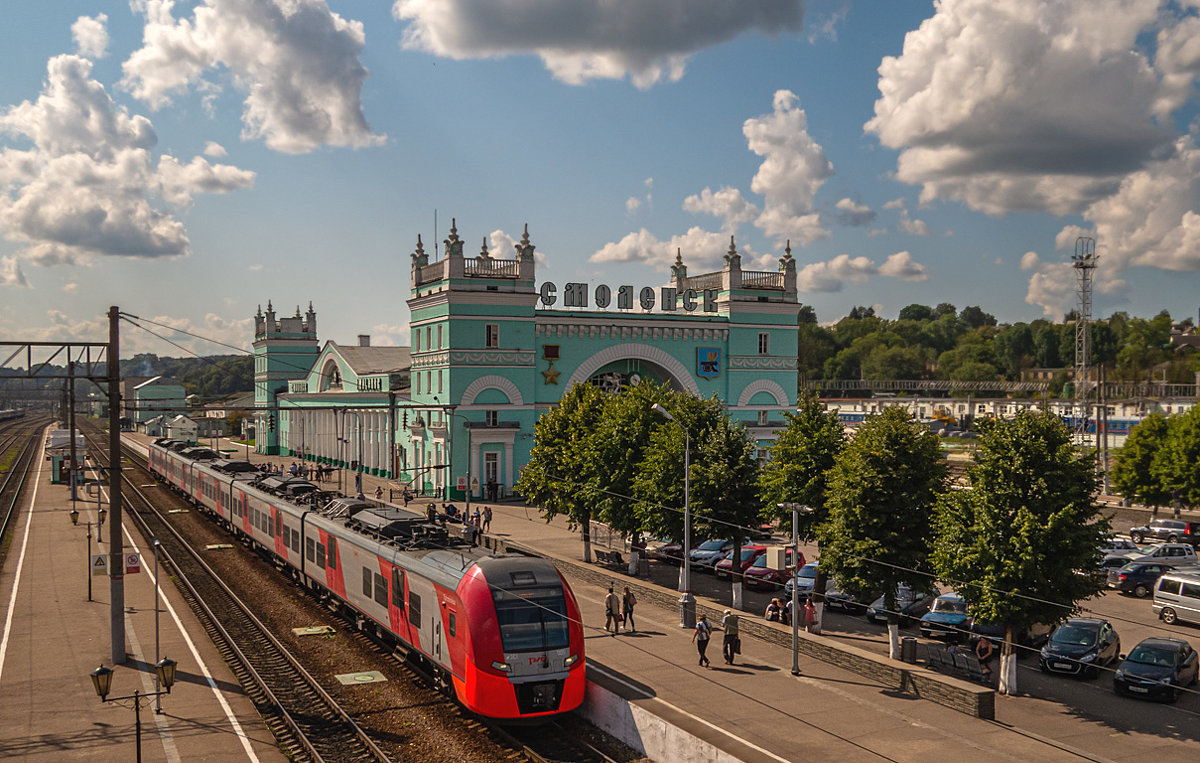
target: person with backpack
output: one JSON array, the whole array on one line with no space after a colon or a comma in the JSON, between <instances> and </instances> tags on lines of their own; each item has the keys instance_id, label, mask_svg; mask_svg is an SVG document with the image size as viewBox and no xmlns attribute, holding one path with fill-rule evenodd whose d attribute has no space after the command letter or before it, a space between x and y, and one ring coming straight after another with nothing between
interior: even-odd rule
<instances>
[{"instance_id":1,"label":"person with backpack","mask_svg":"<svg viewBox=\"0 0 1200 763\"><path fill-rule=\"evenodd\" d=\"M635 606L637 601L635 596L628 586L625 586L622 601L622 613L626 630L630 632L635 632L633 615Z\"/></svg>"},{"instance_id":2,"label":"person with backpack","mask_svg":"<svg viewBox=\"0 0 1200 763\"><path fill-rule=\"evenodd\" d=\"M697 646L699 657L698 665L705 667L709 667L710 663L706 656L706 652L710 638L711 638L712 626L707 620L706 615L701 614L696 623L693 635L693 641Z\"/></svg>"}]
</instances>

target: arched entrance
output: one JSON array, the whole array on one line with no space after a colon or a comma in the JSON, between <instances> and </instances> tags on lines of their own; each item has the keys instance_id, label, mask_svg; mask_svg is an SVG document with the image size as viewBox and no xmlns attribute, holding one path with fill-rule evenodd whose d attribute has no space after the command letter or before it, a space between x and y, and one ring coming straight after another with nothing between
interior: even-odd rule
<instances>
[{"instance_id":1,"label":"arched entrance","mask_svg":"<svg viewBox=\"0 0 1200 763\"><path fill-rule=\"evenodd\" d=\"M596 353L581 363L571 375L566 384L568 389L576 383L600 377L602 387L631 382L634 374L643 377L648 376L699 397L700 393L698 384L683 364L662 349L648 345L635 343L626 343L609 347Z\"/></svg>"}]
</instances>

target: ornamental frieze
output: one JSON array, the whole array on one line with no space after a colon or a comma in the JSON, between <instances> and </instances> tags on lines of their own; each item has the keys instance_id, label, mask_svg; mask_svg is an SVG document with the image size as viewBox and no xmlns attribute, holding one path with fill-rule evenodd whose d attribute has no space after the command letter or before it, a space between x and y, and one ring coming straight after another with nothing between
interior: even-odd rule
<instances>
[{"instance_id":1,"label":"ornamental frieze","mask_svg":"<svg viewBox=\"0 0 1200 763\"><path fill-rule=\"evenodd\" d=\"M450 351L450 363L455 365L506 366L532 366L534 362L534 353L530 351L507 351L482 350L478 351Z\"/></svg>"},{"instance_id":2,"label":"ornamental frieze","mask_svg":"<svg viewBox=\"0 0 1200 763\"><path fill-rule=\"evenodd\" d=\"M799 364L796 357L780 357L749 355L742 356L730 356L728 364L730 369L751 370L796 370Z\"/></svg>"}]
</instances>

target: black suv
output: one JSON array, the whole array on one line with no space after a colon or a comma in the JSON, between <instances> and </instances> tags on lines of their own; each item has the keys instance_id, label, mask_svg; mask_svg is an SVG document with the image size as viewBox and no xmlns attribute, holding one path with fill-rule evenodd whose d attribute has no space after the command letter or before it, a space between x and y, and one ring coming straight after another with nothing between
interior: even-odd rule
<instances>
[{"instance_id":1,"label":"black suv","mask_svg":"<svg viewBox=\"0 0 1200 763\"><path fill-rule=\"evenodd\" d=\"M1134 543L1140 544L1149 540L1161 540L1173 543L1179 542L1188 543L1194 546L1200 545L1200 523L1170 519L1154 519L1148 525L1131 528L1129 534Z\"/></svg>"},{"instance_id":2,"label":"black suv","mask_svg":"<svg viewBox=\"0 0 1200 763\"><path fill-rule=\"evenodd\" d=\"M1144 598L1153 590L1155 582L1164 574L1175 571L1175 567L1169 564L1161 562L1131 562L1120 568L1109 570L1107 585L1109 589L1115 589L1127 594L1132 594L1139 598Z\"/></svg>"}]
</instances>

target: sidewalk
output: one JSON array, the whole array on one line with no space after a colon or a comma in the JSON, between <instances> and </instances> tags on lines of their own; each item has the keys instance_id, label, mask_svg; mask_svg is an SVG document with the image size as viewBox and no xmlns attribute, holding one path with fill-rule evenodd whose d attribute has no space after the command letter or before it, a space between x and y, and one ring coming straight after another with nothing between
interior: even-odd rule
<instances>
[{"instance_id":1,"label":"sidewalk","mask_svg":"<svg viewBox=\"0 0 1200 763\"><path fill-rule=\"evenodd\" d=\"M131 701L101 703L88 675L100 664L111 666L109 578L89 575L86 521L93 522L92 554L104 553L108 546L97 539L95 502L78 501L79 526L73 526L68 515L71 505L67 486L50 484L49 463L41 459L36 488L14 529L9 555L0 576L0 602L4 619L0 650L0 758L37 761L131 761L135 759L135 719ZM175 687L162 698L163 714L155 714L151 700L142 700L142 754L145 761L285 761L253 705L177 591L164 576L158 616L162 654L178 661ZM125 575L127 664L115 668L110 697L154 691L155 613L152 553L141 537L130 533L126 525L126 553L141 552L141 573ZM92 581L92 601L88 601L88 582Z\"/></svg>"}]
</instances>

